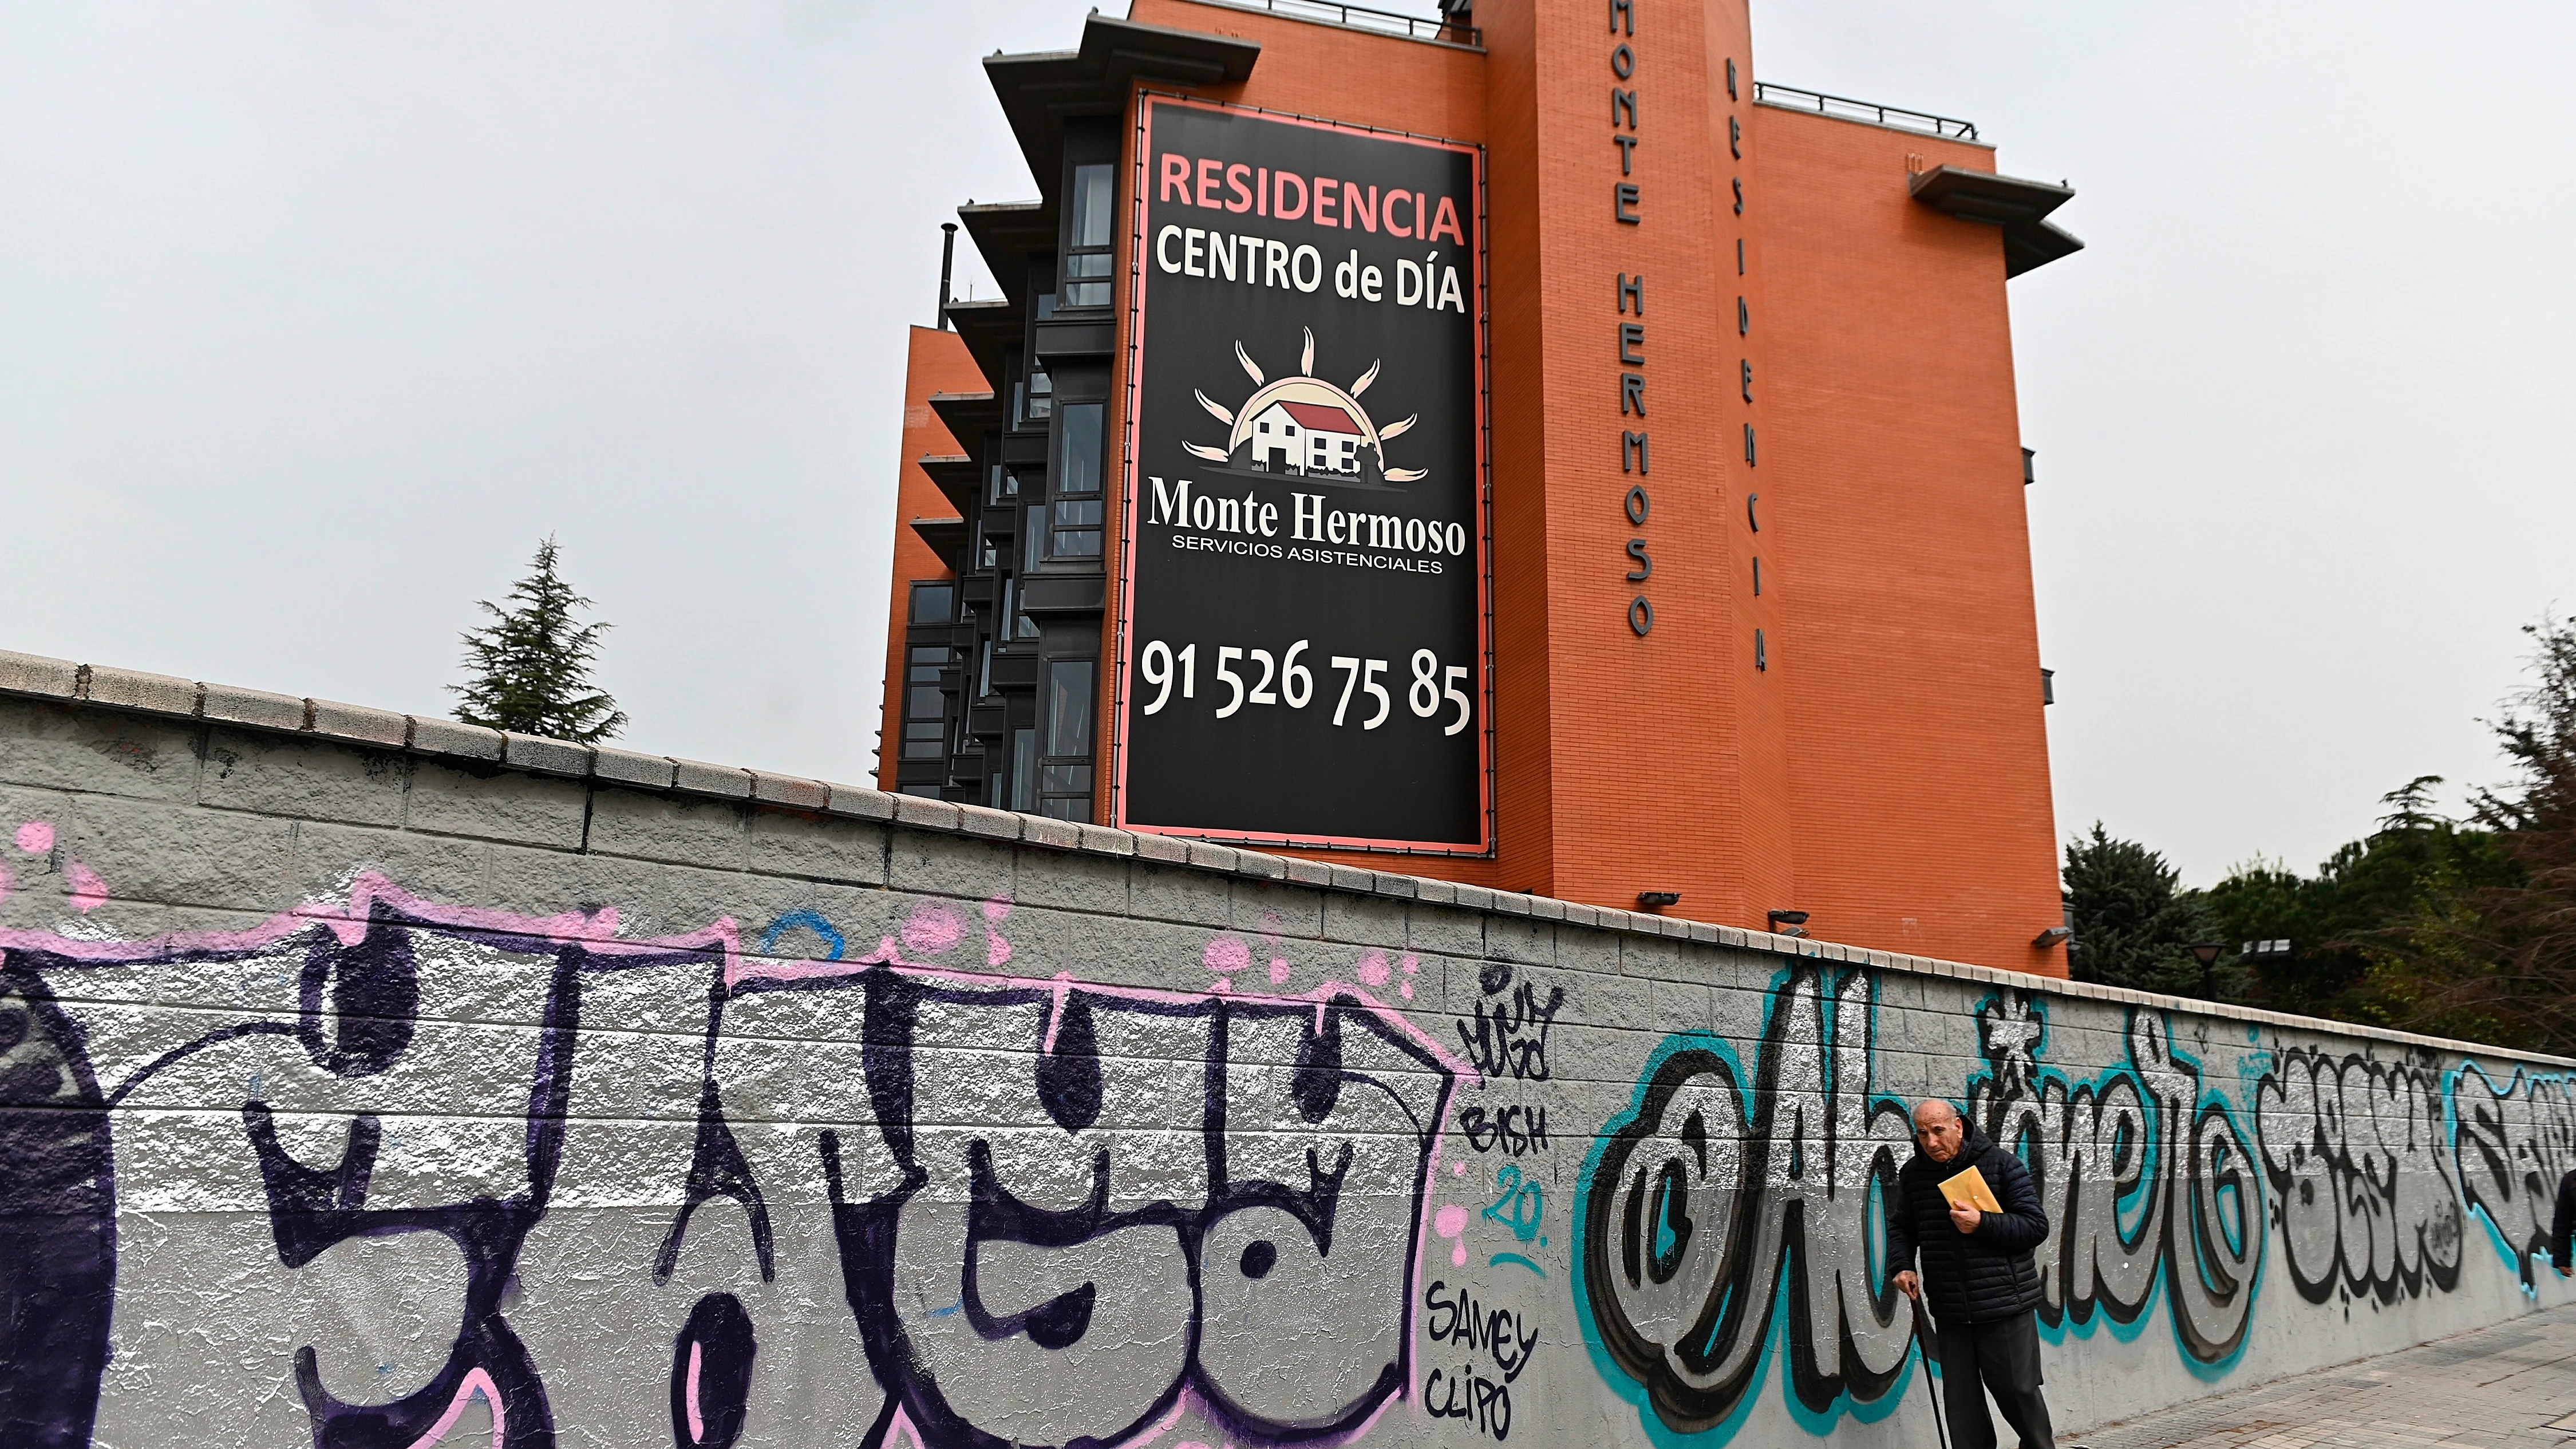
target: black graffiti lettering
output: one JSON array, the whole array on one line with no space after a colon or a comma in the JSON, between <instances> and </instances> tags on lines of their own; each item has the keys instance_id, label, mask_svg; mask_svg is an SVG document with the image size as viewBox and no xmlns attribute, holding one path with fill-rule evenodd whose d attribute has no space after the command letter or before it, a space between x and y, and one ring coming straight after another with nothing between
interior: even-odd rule
<instances>
[{"instance_id":1,"label":"black graffiti lettering","mask_svg":"<svg viewBox=\"0 0 2576 1449\"><path fill-rule=\"evenodd\" d=\"M2257 1086L2256 1122L2266 1169L2278 1198L2282 1245L2290 1274L2302 1297L2321 1304L2341 1291L2387 1303L2457 1286L2461 1266L2464 1216L2450 1185L2456 1175L2444 1128L2444 1103L2438 1063L2385 1063L2354 1054L2337 1061L2311 1049L2287 1052Z\"/></svg>"},{"instance_id":2,"label":"black graffiti lettering","mask_svg":"<svg viewBox=\"0 0 2576 1449\"><path fill-rule=\"evenodd\" d=\"M1479 1104L1462 1104L1457 1113L1458 1125L1475 1151L1482 1153L1501 1147L1505 1154L1514 1157L1549 1150L1546 1109L1540 1106L1516 1104L1490 1110Z\"/></svg>"},{"instance_id":3,"label":"black graffiti lettering","mask_svg":"<svg viewBox=\"0 0 2576 1449\"><path fill-rule=\"evenodd\" d=\"M1515 1382L1532 1361L1539 1338L1538 1321L1512 1309L1483 1309L1463 1285L1444 1298L1445 1280L1434 1280L1424 1293L1424 1332L1434 1341L1461 1344L1473 1351L1483 1351L1503 1376L1503 1383Z\"/></svg>"},{"instance_id":4,"label":"black graffiti lettering","mask_svg":"<svg viewBox=\"0 0 2576 1449\"><path fill-rule=\"evenodd\" d=\"M1509 1438L1512 1411L1508 1384L1478 1375L1471 1366L1462 1366L1453 1372L1435 1368L1426 1376L1424 1388L1424 1409L1431 1417L1467 1420L1499 1442Z\"/></svg>"},{"instance_id":5,"label":"black graffiti lettering","mask_svg":"<svg viewBox=\"0 0 2576 1449\"><path fill-rule=\"evenodd\" d=\"M1467 1057L1489 1079L1548 1081L1547 1042L1556 1016L1566 998L1563 987L1551 987L1542 1005L1536 985L1524 979L1514 985L1514 968L1505 962L1488 962L1481 968L1479 982L1485 999L1471 1009L1473 1027L1460 1022L1458 1032Z\"/></svg>"},{"instance_id":6,"label":"black graffiti lettering","mask_svg":"<svg viewBox=\"0 0 2576 1449\"><path fill-rule=\"evenodd\" d=\"M2517 1066L2501 1084L2473 1062L2456 1074L2451 1090L2453 1118L2458 1122L2457 1167L2466 1206L2480 1211L2504 1238L2525 1287L2534 1283L2534 1263L2547 1252L2556 1185L2576 1163L2576 1078L2536 1074Z\"/></svg>"}]
</instances>

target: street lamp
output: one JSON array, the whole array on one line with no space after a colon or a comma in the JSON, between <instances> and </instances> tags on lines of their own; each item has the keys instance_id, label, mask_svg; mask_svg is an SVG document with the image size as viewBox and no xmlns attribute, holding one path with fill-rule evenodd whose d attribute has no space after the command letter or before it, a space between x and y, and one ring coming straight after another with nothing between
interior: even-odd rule
<instances>
[{"instance_id":1,"label":"street lamp","mask_svg":"<svg viewBox=\"0 0 2576 1449\"><path fill-rule=\"evenodd\" d=\"M2215 983L2215 964L2225 949L2222 943L2207 942L2193 944L2189 949L2202 966L2203 999L2216 1000Z\"/></svg>"}]
</instances>

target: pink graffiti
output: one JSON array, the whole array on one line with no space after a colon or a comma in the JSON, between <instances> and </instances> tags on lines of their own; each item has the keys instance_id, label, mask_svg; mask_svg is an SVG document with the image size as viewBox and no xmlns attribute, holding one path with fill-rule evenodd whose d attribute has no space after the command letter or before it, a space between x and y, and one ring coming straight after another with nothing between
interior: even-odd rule
<instances>
[{"instance_id":1,"label":"pink graffiti","mask_svg":"<svg viewBox=\"0 0 2576 1449\"><path fill-rule=\"evenodd\" d=\"M903 943L908 950L925 956L941 954L955 946L963 934L963 924L955 911L936 902L923 902L913 908L902 929Z\"/></svg>"},{"instance_id":2,"label":"pink graffiti","mask_svg":"<svg viewBox=\"0 0 2576 1449\"><path fill-rule=\"evenodd\" d=\"M1382 951L1372 949L1363 956L1358 973L1362 981L1373 987L1382 987L1390 978L1390 968Z\"/></svg>"},{"instance_id":3,"label":"pink graffiti","mask_svg":"<svg viewBox=\"0 0 2576 1449\"><path fill-rule=\"evenodd\" d=\"M685 935L647 939L618 938L619 913L613 908L540 917L487 908L440 905L402 890L377 872L362 872L353 880L349 903L313 902L284 911L255 926L239 931L179 931L137 941L80 939L26 928L0 928L0 950L25 949L96 964L162 960L182 951L234 952L268 947L318 923L328 926L346 946L363 941L377 901L424 924L579 943L601 957L660 956L687 950L715 950L721 953L729 982L741 977L738 928L730 916Z\"/></svg>"},{"instance_id":4,"label":"pink graffiti","mask_svg":"<svg viewBox=\"0 0 2576 1449\"><path fill-rule=\"evenodd\" d=\"M490 1449L503 1449L505 1432L505 1413L500 1392L486 1370L477 1367L466 1375L446 1411L409 1449L428 1449L443 1442L460 1418L471 1398L480 1397L485 1402L491 1418Z\"/></svg>"},{"instance_id":5,"label":"pink graffiti","mask_svg":"<svg viewBox=\"0 0 2576 1449\"><path fill-rule=\"evenodd\" d=\"M1012 955L1012 944L994 928L1010 913L1012 903L1008 894L999 894L984 901L982 908L988 940L986 965L991 968L998 968L1008 963Z\"/></svg>"},{"instance_id":6,"label":"pink graffiti","mask_svg":"<svg viewBox=\"0 0 2576 1449\"><path fill-rule=\"evenodd\" d=\"M1409 1001L1415 998L1415 989L1413 981L1409 978L1419 972L1419 958L1411 953L1406 953L1401 959L1402 968L1409 979L1401 983L1400 990L1403 999Z\"/></svg>"},{"instance_id":7,"label":"pink graffiti","mask_svg":"<svg viewBox=\"0 0 2576 1449\"><path fill-rule=\"evenodd\" d=\"M65 877L72 888L69 901L75 910L85 914L108 901L110 893L106 883L82 861L76 859L70 863Z\"/></svg>"},{"instance_id":8,"label":"pink graffiti","mask_svg":"<svg viewBox=\"0 0 2576 1449\"><path fill-rule=\"evenodd\" d=\"M1203 952L1203 965L1220 976L1217 987L1220 992L1232 991L1231 976L1248 969L1252 958L1249 946L1241 939L1230 936L1219 936L1211 941Z\"/></svg>"},{"instance_id":9,"label":"pink graffiti","mask_svg":"<svg viewBox=\"0 0 2576 1449\"><path fill-rule=\"evenodd\" d=\"M1468 1222L1467 1209L1454 1203L1441 1205L1434 1217L1434 1227L1439 1236L1455 1240L1451 1260L1454 1266L1462 1266L1468 1261L1463 1238Z\"/></svg>"},{"instance_id":10,"label":"pink graffiti","mask_svg":"<svg viewBox=\"0 0 2576 1449\"><path fill-rule=\"evenodd\" d=\"M16 844L21 851L30 854L49 854L54 847L56 836L55 827L48 821L30 821L20 825L16 833Z\"/></svg>"},{"instance_id":11,"label":"pink graffiti","mask_svg":"<svg viewBox=\"0 0 2576 1449\"><path fill-rule=\"evenodd\" d=\"M692 1340L685 1384L685 1413L690 1439L694 1442L702 1442L706 1437L700 1399L700 1382L703 1358L703 1344Z\"/></svg>"}]
</instances>

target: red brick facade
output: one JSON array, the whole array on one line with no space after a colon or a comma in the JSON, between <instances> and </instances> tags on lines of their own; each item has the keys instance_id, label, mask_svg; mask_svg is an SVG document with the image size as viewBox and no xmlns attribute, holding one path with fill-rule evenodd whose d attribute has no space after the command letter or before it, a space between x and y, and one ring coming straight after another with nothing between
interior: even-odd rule
<instances>
[{"instance_id":1,"label":"red brick facade","mask_svg":"<svg viewBox=\"0 0 2576 1449\"><path fill-rule=\"evenodd\" d=\"M1260 58L1243 84L1199 89L1205 97L1484 144L1487 154L1498 851L1491 859L1337 854L1336 859L1633 909L1641 891L1679 891L1673 915L1759 928L1772 910L1807 910L1813 935L1840 942L2063 975L2064 952L2031 944L2060 914L2001 233L1913 202L1908 174L1940 164L1993 171L1985 146L1756 103L1747 11L1739 2L1485 0L1473 12L1482 48L1395 37L1186 0L1135 0L1132 21L1259 42ZM904 526L915 513L951 511L911 459L953 447L921 399L985 385L953 339L915 332L889 666L886 782L894 781L905 583L942 567ZM1636 582L1631 540L1643 540L1652 575ZM1098 738L1110 738L1111 690L1102 689ZM1631 623L1637 598L1652 608L1648 632ZM1642 399L1622 390L1622 373L1644 375Z\"/></svg>"}]
</instances>

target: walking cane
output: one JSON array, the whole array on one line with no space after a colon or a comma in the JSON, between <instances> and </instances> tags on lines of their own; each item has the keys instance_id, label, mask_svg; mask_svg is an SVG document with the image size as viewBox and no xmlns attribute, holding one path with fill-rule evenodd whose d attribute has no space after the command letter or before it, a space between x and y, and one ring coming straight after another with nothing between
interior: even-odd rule
<instances>
[{"instance_id":1,"label":"walking cane","mask_svg":"<svg viewBox=\"0 0 2576 1449\"><path fill-rule=\"evenodd\" d=\"M1934 1341L1934 1327L1921 1298L1910 1296L1917 1346L1922 1354L1926 1371L1926 1385L1935 1416L1936 1432L1942 1449L1949 1449L1946 1433L1946 1423L1932 1368L1931 1352Z\"/></svg>"}]
</instances>

